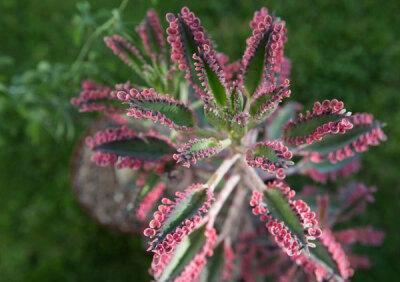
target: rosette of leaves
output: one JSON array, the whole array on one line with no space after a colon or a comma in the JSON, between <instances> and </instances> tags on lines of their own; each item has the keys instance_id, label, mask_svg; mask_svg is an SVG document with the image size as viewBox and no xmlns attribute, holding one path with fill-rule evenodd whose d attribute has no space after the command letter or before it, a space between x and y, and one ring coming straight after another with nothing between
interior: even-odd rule
<instances>
[{"instance_id":1,"label":"rosette of leaves","mask_svg":"<svg viewBox=\"0 0 400 282\"><path fill-rule=\"evenodd\" d=\"M283 56L286 33L285 22L264 8L256 12L250 24L251 31L242 59L230 64L227 57L216 50L216 45L192 11L185 7L177 15L167 14L166 40L169 44L169 57L160 22L153 11L149 11L146 18L137 29L143 45L137 45L119 36L107 38L106 43L118 56L143 78L141 83L127 83L111 87L85 82L81 96L71 101L84 112L99 111L112 118L114 125L87 138L87 143L92 152L92 159L99 165L131 170L134 176L126 181L134 183L139 192L130 209L147 226L144 230L153 259L150 272L157 281L191 281L199 279L249 279L250 261L261 258L264 265L277 270L277 275L284 275L275 257L285 262L284 266L294 261L313 279L319 280L332 277L338 280L348 279L352 274L347 255L328 223L315 209L322 209L312 201L310 205L295 195L289 176L296 174L306 174L318 182L352 173L360 166L357 154L386 139L381 123L374 120L371 114L352 114L344 109L344 103L335 99L315 103L313 109L295 118L299 105L294 103L280 104L291 95L289 77L290 61ZM257 243L274 251L269 255L252 249L244 250L240 239L249 233L261 235ZM171 180L180 172L186 184L174 185ZM360 210L352 208L353 204L343 205L344 213L351 215ZM345 238L347 233L342 233L341 238Z\"/></svg>"}]
</instances>

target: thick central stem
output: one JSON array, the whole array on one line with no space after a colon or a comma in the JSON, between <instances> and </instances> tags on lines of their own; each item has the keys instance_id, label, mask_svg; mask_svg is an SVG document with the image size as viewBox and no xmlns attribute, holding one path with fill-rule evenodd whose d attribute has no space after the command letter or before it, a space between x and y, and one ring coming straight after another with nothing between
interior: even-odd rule
<instances>
[{"instance_id":1,"label":"thick central stem","mask_svg":"<svg viewBox=\"0 0 400 282\"><path fill-rule=\"evenodd\" d=\"M214 190L223 177L237 160L239 159L241 155L240 154L236 154L224 160L222 164L220 166L210 178L208 182L205 184L211 191L215 191Z\"/></svg>"}]
</instances>

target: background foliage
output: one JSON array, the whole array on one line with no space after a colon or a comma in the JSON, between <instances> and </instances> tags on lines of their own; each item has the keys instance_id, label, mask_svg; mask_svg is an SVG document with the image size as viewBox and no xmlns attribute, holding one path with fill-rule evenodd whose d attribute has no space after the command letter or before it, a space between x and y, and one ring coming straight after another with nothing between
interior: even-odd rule
<instances>
[{"instance_id":1,"label":"background foliage","mask_svg":"<svg viewBox=\"0 0 400 282\"><path fill-rule=\"evenodd\" d=\"M121 14L117 11L119 1L98 0L89 2L40 0L1 0L0 5L0 253L0 276L2 281L148 281L147 269L150 259L142 249L140 237L122 235L100 227L90 219L77 203L69 187L68 176L68 164L74 145L88 122L70 106L69 99L78 93L81 79L89 77L109 85L132 78L131 72L103 46L102 36L116 32L132 34L133 26L139 23L148 7L153 7L162 15L168 12L176 12L184 5L190 6L219 45L219 49L234 59L241 57L249 31L248 22L256 9L264 5L287 21L288 37L285 53L292 61L292 97L309 107L316 100L337 98L343 100L350 110L370 112L389 125L385 128L389 141L363 155L363 168L356 177L367 184L377 186L376 202L370 206L366 215L357 220L356 224L371 224L389 233L382 247L359 247L359 253L369 254L374 268L357 271L353 281L391 281L400 267L398 256L400 249L398 215L400 211L400 193L399 168L400 147L399 76L400 42L398 34L400 7L397 0L390 0L379 3L373 0L286 1L219 1L131 0Z\"/></svg>"}]
</instances>

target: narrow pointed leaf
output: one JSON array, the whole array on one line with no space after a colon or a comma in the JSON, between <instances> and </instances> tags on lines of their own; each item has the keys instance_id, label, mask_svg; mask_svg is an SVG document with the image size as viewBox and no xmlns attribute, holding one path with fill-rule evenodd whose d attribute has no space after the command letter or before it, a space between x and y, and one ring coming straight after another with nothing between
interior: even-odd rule
<instances>
[{"instance_id":1,"label":"narrow pointed leaf","mask_svg":"<svg viewBox=\"0 0 400 282\"><path fill-rule=\"evenodd\" d=\"M291 145L311 144L316 141L320 141L325 135L331 135L342 134L353 128L353 124L350 122L350 118L345 114L345 110L343 108L343 103L335 99L331 101L325 99L321 105L318 101L315 104L311 114L308 110L305 116L300 113L297 120L288 122L285 126L283 133L283 140Z\"/></svg>"},{"instance_id":2,"label":"narrow pointed leaf","mask_svg":"<svg viewBox=\"0 0 400 282\"><path fill-rule=\"evenodd\" d=\"M198 225L203 215L207 212L211 202L214 200L212 192L201 184L194 184L186 189L183 193L177 192L175 202L168 199L162 199L163 204L159 206L158 210L154 215L154 219L150 222L149 227L144 232L145 235L153 239L150 243L150 250L152 250L160 255L173 250L177 243Z\"/></svg>"},{"instance_id":3,"label":"narrow pointed leaf","mask_svg":"<svg viewBox=\"0 0 400 282\"><path fill-rule=\"evenodd\" d=\"M334 162L342 160L346 158L354 156L352 149L358 152L362 152L368 149L368 146L377 145L382 141L386 141L386 137L381 128L382 124L376 121L373 121L372 115L368 114L357 114L351 117L351 120L354 125L352 129L340 135L331 135L325 136L321 141L302 147L303 152L310 152L316 155L322 155L320 156L328 155L330 160Z\"/></svg>"},{"instance_id":4,"label":"narrow pointed leaf","mask_svg":"<svg viewBox=\"0 0 400 282\"><path fill-rule=\"evenodd\" d=\"M143 70L143 67L146 63L143 57L138 49L134 46L126 39L117 35L112 36L114 37L105 37L104 40L106 44L114 53L116 55L136 72L140 75Z\"/></svg>"},{"instance_id":5,"label":"narrow pointed leaf","mask_svg":"<svg viewBox=\"0 0 400 282\"><path fill-rule=\"evenodd\" d=\"M135 131L124 126L120 128L110 128L104 131L100 131L93 137L87 137L87 144L97 153L93 156L93 160L102 166L109 165L115 165L118 161L120 157L119 168L125 167L138 168L145 162L165 162L171 159L174 151L175 151L175 146L167 139L161 136L155 134L137 135Z\"/></svg>"},{"instance_id":6,"label":"narrow pointed leaf","mask_svg":"<svg viewBox=\"0 0 400 282\"><path fill-rule=\"evenodd\" d=\"M289 120L294 118L296 113L296 105L297 104L289 102L291 103L287 103L282 107L280 107L270 124L268 128L268 135L270 139L274 140L279 139L282 135L283 127L285 123L289 122Z\"/></svg>"},{"instance_id":7,"label":"narrow pointed leaf","mask_svg":"<svg viewBox=\"0 0 400 282\"><path fill-rule=\"evenodd\" d=\"M254 207L252 212L256 215L261 215L260 219L267 222L266 225L269 231L274 237L279 246L283 248L290 256L298 254L300 249L314 246L310 241L320 236L321 230L317 227L317 223L315 219L315 213L310 211L310 209L306 203L300 200L292 200L295 194L295 192L282 182L275 181L268 184L266 188L263 192L254 191L250 205Z\"/></svg>"},{"instance_id":8,"label":"narrow pointed leaf","mask_svg":"<svg viewBox=\"0 0 400 282\"><path fill-rule=\"evenodd\" d=\"M118 92L119 99L130 105L127 115L138 119L147 119L161 124L172 129L193 131L196 124L196 116L184 103L174 100L174 98L170 98L168 94L164 96L155 92L153 88L144 90L140 92L133 87L129 92L123 91Z\"/></svg>"},{"instance_id":9,"label":"narrow pointed leaf","mask_svg":"<svg viewBox=\"0 0 400 282\"><path fill-rule=\"evenodd\" d=\"M198 159L206 158L216 154L222 150L230 144L230 140L223 141L219 141L214 138L209 138L205 139L191 139L189 142L178 148L178 154L174 154L173 158L177 161L176 162L186 167L190 167L190 163L196 163Z\"/></svg>"},{"instance_id":10,"label":"narrow pointed leaf","mask_svg":"<svg viewBox=\"0 0 400 282\"><path fill-rule=\"evenodd\" d=\"M224 241L221 242L221 243L217 245L213 251L213 255L208 261L202 273L201 280L199 281L204 282L217 282L221 281L221 277L222 273L223 273L225 260L224 255Z\"/></svg>"},{"instance_id":11,"label":"narrow pointed leaf","mask_svg":"<svg viewBox=\"0 0 400 282\"><path fill-rule=\"evenodd\" d=\"M272 174L276 174L277 178L282 179L285 177L284 171L288 166L294 164L290 160L293 155L286 146L284 146L281 142L275 141L268 141L264 142L257 143L253 149L247 151L246 156L246 160L249 165L253 167L259 167L264 170Z\"/></svg>"}]
</instances>

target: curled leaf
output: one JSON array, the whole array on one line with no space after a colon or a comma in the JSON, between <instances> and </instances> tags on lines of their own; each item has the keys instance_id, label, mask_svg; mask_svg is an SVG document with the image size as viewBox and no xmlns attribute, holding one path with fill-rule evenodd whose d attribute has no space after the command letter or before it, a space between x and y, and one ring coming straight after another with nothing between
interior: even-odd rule
<instances>
[{"instance_id":1,"label":"curled leaf","mask_svg":"<svg viewBox=\"0 0 400 282\"><path fill-rule=\"evenodd\" d=\"M286 146L284 146L281 142L275 141L268 141L257 143L253 150L247 150L246 156L246 160L249 166L254 167L259 167L263 170L267 171L271 174L276 174L278 179L284 179L285 177L284 171L288 166L293 164L293 162L289 161L293 155Z\"/></svg>"},{"instance_id":2,"label":"curled leaf","mask_svg":"<svg viewBox=\"0 0 400 282\"><path fill-rule=\"evenodd\" d=\"M136 72L140 74L143 70L143 67L146 63L143 57L138 49L134 46L126 39L118 35L114 35L113 37L105 37L104 40L107 46L113 51L115 55L119 56L123 62L124 62Z\"/></svg>"},{"instance_id":3,"label":"curled leaf","mask_svg":"<svg viewBox=\"0 0 400 282\"><path fill-rule=\"evenodd\" d=\"M249 112L252 117L259 122L263 121L271 115L276 110L278 106L282 101L282 99L286 97L290 97L291 92L289 89L289 84L290 84L289 80L285 80L282 84L277 87L273 83L267 88L263 91L261 91L254 96L252 104L250 106L250 110Z\"/></svg>"},{"instance_id":4,"label":"curled leaf","mask_svg":"<svg viewBox=\"0 0 400 282\"><path fill-rule=\"evenodd\" d=\"M282 132L284 128L283 126L292 119L295 118L296 112L300 107L300 105L296 103L291 102L287 102L284 106L278 108L270 118L270 123L268 129L268 137L273 140L280 139L282 135Z\"/></svg>"},{"instance_id":5,"label":"curled leaf","mask_svg":"<svg viewBox=\"0 0 400 282\"><path fill-rule=\"evenodd\" d=\"M194 130L196 123L196 115L183 103L174 99L167 94L165 96L161 94L157 94L153 88L147 89L140 91L132 87L129 92L123 91L118 92L118 98L131 106L128 110L127 116L136 118L137 119L145 119L157 122L171 129L191 131Z\"/></svg>"},{"instance_id":6,"label":"curled leaf","mask_svg":"<svg viewBox=\"0 0 400 282\"><path fill-rule=\"evenodd\" d=\"M259 11L255 12L253 20L250 23L253 32L251 37L246 40L246 49L242 61L242 69L241 74L245 90L249 97L253 96L259 87L268 82L275 82L275 74L280 72L280 68L283 58L283 45L286 40L285 34L286 30L284 27L285 23L276 18L272 18L268 13L267 8L263 8Z\"/></svg>"},{"instance_id":7,"label":"curled leaf","mask_svg":"<svg viewBox=\"0 0 400 282\"><path fill-rule=\"evenodd\" d=\"M188 236L181 241L173 253L166 254L160 258L155 254L152 264L151 274L153 274L157 281L172 281L176 282L191 281L195 281L200 275L203 268L207 261L206 258L211 255L217 237L215 229L209 227L204 225L196 229Z\"/></svg>"},{"instance_id":8,"label":"curled leaf","mask_svg":"<svg viewBox=\"0 0 400 282\"><path fill-rule=\"evenodd\" d=\"M202 49L199 49L199 56L194 53L193 58L196 62L194 63L195 69L198 73L198 78L202 81L202 85L205 89L209 96L213 97L220 106L225 106L227 102L227 97L226 90L227 86L223 72L217 61L216 56L215 50L212 50L209 45L203 45Z\"/></svg>"},{"instance_id":9,"label":"curled leaf","mask_svg":"<svg viewBox=\"0 0 400 282\"><path fill-rule=\"evenodd\" d=\"M324 136L328 135L343 134L347 131L353 128L353 124L350 122L350 118L344 113L347 112L343 108L343 102L334 99L331 101L325 99L322 103L316 102L312 112L307 111L305 115L299 114L298 119L294 121L289 121L285 126L283 133L283 140L288 143L294 145L311 144L316 141L320 141Z\"/></svg>"},{"instance_id":10,"label":"curled leaf","mask_svg":"<svg viewBox=\"0 0 400 282\"><path fill-rule=\"evenodd\" d=\"M270 233L274 238L277 244L290 256L297 255L302 248L314 247L314 243L309 242L321 236L321 231L317 226L317 222L315 218L315 213L311 211L309 206L303 200L293 200L295 192L283 182L279 181L276 181L268 183L263 192L254 191L250 203L254 215L259 215L261 220L266 222L265 225Z\"/></svg>"},{"instance_id":11,"label":"curled leaf","mask_svg":"<svg viewBox=\"0 0 400 282\"><path fill-rule=\"evenodd\" d=\"M104 112L108 114L123 113L126 107L120 103L117 97L117 91L111 89L111 87L105 86L86 80L82 82L82 90L79 95L79 97L75 97L71 99L71 103L75 106L80 108L80 112L96 112L94 111ZM122 90L124 86L131 85L128 81L126 84L116 86L117 90Z\"/></svg>"},{"instance_id":12,"label":"curled leaf","mask_svg":"<svg viewBox=\"0 0 400 282\"><path fill-rule=\"evenodd\" d=\"M379 145L381 141L385 141L387 138L381 129L382 124L373 120L373 116L370 114L362 113L360 114L355 114L349 118L353 126L353 128L340 135L332 135L326 136L320 141L303 147L301 151L308 153L313 159L320 160L326 156L330 159L332 163L346 159L355 155L353 150L359 153L368 150L368 146L374 146Z\"/></svg>"},{"instance_id":13,"label":"curled leaf","mask_svg":"<svg viewBox=\"0 0 400 282\"><path fill-rule=\"evenodd\" d=\"M230 145L230 140L225 141L219 141L215 138L199 139L196 138L189 140L189 142L178 148L178 154L174 154L173 157L177 163L179 163L183 166L189 168L191 163L196 163L198 159L206 158L216 154L225 148L229 143Z\"/></svg>"},{"instance_id":14,"label":"curled leaf","mask_svg":"<svg viewBox=\"0 0 400 282\"><path fill-rule=\"evenodd\" d=\"M113 166L118 163L118 168L130 167L128 168L138 169L147 163L152 163L158 165L162 165L167 161L172 159L172 155L175 150L175 147L170 140L154 133L150 133L146 135L137 135L135 131L124 126L120 128L109 128L104 131L100 131L93 137L87 137L86 142L92 150L96 152L91 159L101 166Z\"/></svg>"},{"instance_id":15,"label":"curled leaf","mask_svg":"<svg viewBox=\"0 0 400 282\"><path fill-rule=\"evenodd\" d=\"M136 29L138 33L142 40L144 48L149 56L154 59L163 60L166 54L166 50L164 38L163 29L160 23L157 13L152 9L148 9L146 17Z\"/></svg>"},{"instance_id":16,"label":"curled leaf","mask_svg":"<svg viewBox=\"0 0 400 282\"><path fill-rule=\"evenodd\" d=\"M154 219L150 222L149 227L144 230L144 235L153 239L150 243L149 249L160 256L166 253L172 252L176 245L181 242L183 238L189 234L200 222L204 214L207 212L211 202L214 201L213 194L209 189L205 188L203 184L194 184L186 189L184 192L177 192L175 201L172 201L166 198L162 199L162 204L154 214Z\"/></svg>"},{"instance_id":17,"label":"curled leaf","mask_svg":"<svg viewBox=\"0 0 400 282\"><path fill-rule=\"evenodd\" d=\"M206 36L204 32L204 28L200 25L200 21L187 7L183 7L177 18L172 14L167 14L166 18L169 24L167 31L168 36L167 40L171 45L171 62L178 62L180 70L186 70L186 74L185 78L188 80L189 84L193 86L198 97L203 97L208 95L203 91L200 79L198 78L196 74L193 56L194 54L199 55L198 50L203 48L203 44L211 46L211 41Z\"/></svg>"}]
</instances>

